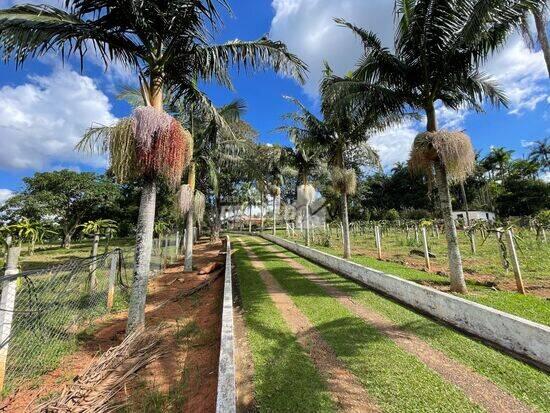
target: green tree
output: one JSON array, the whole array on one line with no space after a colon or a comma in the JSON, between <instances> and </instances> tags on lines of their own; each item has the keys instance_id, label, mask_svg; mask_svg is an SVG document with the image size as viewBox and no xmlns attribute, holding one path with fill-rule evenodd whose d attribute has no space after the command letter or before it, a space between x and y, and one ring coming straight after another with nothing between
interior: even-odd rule
<instances>
[{"instance_id":1,"label":"green tree","mask_svg":"<svg viewBox=\"0 0 550 413\"><path fill-rule=\"evenodd\" d=\"M550 138L546 138L543 140L539 140L535 142L529 154L529 159L539 164L542 171L550 171Z\"/></svg>"},{"instance_id":2,"label":"green tree","mask_svg":"<svg viewBox=\"0 0 550 413\"><path fill-rule=\"evenodd\" d=\"M72 237L81 223L87 219L96 219L100 217L102 212L115 206L120 196L119 186L104 176L91 173L80 173L68 170L61 170L52 172L36 173L31 177L23 178L24 189L6 202L1 209L7 218L15 221L24 216L32 220L44 220L51 217L60 227L63 247L69 248Z\"/></svg>"},{"instance_id":3,"label":"green tree","mask_svg":"<svg viewBox=\"0 0 550 413\"><path fill-rule=\"evenodd\" d=\"M163 112L163 93L167 90L174 99L182 97L188 101L204 99L196 86L197 79L208 81L213 79L224 85L230 86L229 66L233 63L255 69L267 66L303 81L306 67L297 57L288 52L285 45L265 38L252 42L233 41L220 45L208 45L211 29L216 29L220 22L219 5L230 7L225 0L198 0L190 2L186 0L159 1L145 0L138 2L130 0L114 0L107 2L100 0L65 0L65 10L45 5L18 5L0 11L0 42L6 58L13 58L19 65L29 57L39 56L53 49L59 51L63 59L75 54L82 59L90 49L99 54L107 66L112 61L118 61L133 69L138 76L144 102L159 111ZM157 176L147 176L143 183L137 229L134 277L129 307L128 332L144 323L144 313L151 254L156 196ZM194 162L190 161L190 184L194 190Z\"/></svg>"},{"instance_id":4,"label":"green tree","mask_svg":"<svg viewBox=\"0 0 550 413\"><path fill-rule=\"evenodd\" d=\"M494 1L478 0L465 1L461 0L397 0L395 4L396 24L395 42L393 51L383 46L376 34L341 20L336 22L350 29L361 39L365 51L352 75L347 78L333 77L326 90L344 103L353 102L356 107L370 108L375 95L382 105L408 107L423 111L426 116L426 133L420 134L415 141L412 155L417 167L422 167L431 175L434 170L440 202L440 207L445 223L451 278L451 290L455 292L466 292L462 263L452 212L449 181L462 181L474 167L474 152L468 138L462 133L438 132L436 105L441 104L451 109L467 107L482 111L485 98L494 105L507 104L507 99L494 80L480 70L480 66L505 43L512 29L519 24L523 15L542 6L545 0L498 0Z\"/></svg>"}]
</instances>

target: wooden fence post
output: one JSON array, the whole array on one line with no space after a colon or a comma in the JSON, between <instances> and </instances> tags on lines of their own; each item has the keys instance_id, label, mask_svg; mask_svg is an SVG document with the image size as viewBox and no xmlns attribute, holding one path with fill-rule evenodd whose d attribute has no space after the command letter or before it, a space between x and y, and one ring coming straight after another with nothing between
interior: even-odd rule
<instances>
[{"instance_id":1,"label":"wooden fence post","mask_svg":"<svg viewBox=\"0 0 550 413\"><path fill-rule=\"evenodd\" d=\"M424 254L426 266L426 270L431 271L431 267L430 260L428 244L427 239L427 232L425 227L423 225L422 230L422 237L424 250Z\"/></svg>"},{"instance_id":2,"label":"wooden fence post","mask_svg":"<svg viewBox=\"0 0 550 413\"><path fill-rule=\"evenodd\" d=\"M111 311L114 302L115 286L117 270L119 257L119 253L113 253L111 261L109 276L108 283L107 306L107 311Z\"/></svg>"},{"instance_id":3,"label":"wooden fence post","mask_svg":"<svg viewBox=\"0 0 550 413\"><path fill-rule=\"evenodd\" d=\"M100 237L99 234L94 234L91 255L92 261L90 265L90 273L88 282L90 291L94 291L97 285L97 276L96 278L97 263L96 259L97 257Z\"/></svg>"},{"instance_id":4,"label":"wooden fence post","mask_svg":"<svg viewBox=\"0 0 550 413\"><path fill-rule=\"evenodd\" d=\"M418 226L416 223L414 228L415 234L415 243L419 244L419 237Z\"/></svg>"},{"instance_id":5,"label":"wooden fence post","mask_svg":"<svg viewBox=\"0 0 550 413\"><path fill-rule=\"evenodd\" d=\"M378 257L379 260L383 259L382 258L381 236L380 232L380 228L379 226L375 226L375 239Z\"/></svg>"},{"instance_id":6,"label":"wooden fence post","mask_svg":"<svg viewBox=\"0 0 550 413\"><path fill-rule=\"evenodd\" d=\"M4 388L6 374L8 350L13 318L17 288L17 276L14 279L4 282L2 286L2 292L0 300L0 389ZM19 274L18 262L21 248L12 246L8 249L6 265L5 276L13 276Z\"/></svg>"},{"instance_id":7,"label":"wooden fence post","mask_svg":"<svg viewBox=\"0 0 550 413\"><path fill-rule=\"evenodd\" d=\"M514 241L513 234L512 230L507 230L506 233L507 241L509 250L509 254L511 259L516 282L517 289L520 294L525 294L525 290L522 278L521 271L517 254Z\"/></svg>"}]
</instances>

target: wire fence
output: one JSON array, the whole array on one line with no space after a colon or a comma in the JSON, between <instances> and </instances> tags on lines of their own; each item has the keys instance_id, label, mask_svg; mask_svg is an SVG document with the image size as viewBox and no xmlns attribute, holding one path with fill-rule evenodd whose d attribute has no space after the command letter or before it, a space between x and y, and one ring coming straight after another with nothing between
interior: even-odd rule
<instances>
[{"instance_id":1,"label":"wire fence","mask_svg":"<svg viewBox=\"0 0 550 413\"><path fill-rule=\"evenodd\" d=\"M37 378L56 367L63 356L77 349L79 339L86 335L87 330L96 320L112 311L126 308L129 296L134 262L134 251L131 246L93 257L74 259L63 264L43 269L21 272L17 270L17 256L11 270L9 258L4 276L0 280L2 284L2 297L0 304L0 384L3 380L4 393L13 391L24 382ZM166 266L177 261L180 254L180 234L172 234L154 240L151 258L151 278L163 271Z\"/></svg>"}]
</instances>

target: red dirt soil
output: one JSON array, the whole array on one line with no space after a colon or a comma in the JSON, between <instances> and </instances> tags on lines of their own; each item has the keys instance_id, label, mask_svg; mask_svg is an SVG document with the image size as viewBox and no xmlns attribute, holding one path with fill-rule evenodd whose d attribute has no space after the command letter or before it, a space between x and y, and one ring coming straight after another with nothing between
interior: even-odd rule
<instances>
[{"instance_id":1,"label":"red dirt soil","mask_svg":"<svg viewBox=\"0 0 550 413\"><path fill-rule=\"evenodd\" d=\"M168 411L215 412L221 321L221 310L223 287L223 266L210 274L199 275L198 270L213 262L224 263L224 257L219 254L221 243L212 244L203 242L196 245L194 263L197 269L191 273L184 273L181 263L168 267L165 272L150 282L146 310L146 324L151 325L163 325L161 345L163 356L138 373L120 396L120 402L129 404L129 411L141 411L144 406L132 407L152 392L159 393L178 392L176 406L170 400L162 407ZM5 399L0 406L0 412L31 412L36 404L58 394L100 354L121 342L124 336L127 314L122 312L101 321L99 327L77 352L65 357L57 369L43 376L38 387L20 388L18 392ZM191 296L184 297L184 293L210 280L212 284Z\"/></svg>"}]
</instances>

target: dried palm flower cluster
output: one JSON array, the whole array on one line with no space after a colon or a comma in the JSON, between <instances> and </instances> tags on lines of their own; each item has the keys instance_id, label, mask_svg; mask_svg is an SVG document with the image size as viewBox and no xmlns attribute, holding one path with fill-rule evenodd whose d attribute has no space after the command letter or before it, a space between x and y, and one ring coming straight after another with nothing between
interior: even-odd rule
<instances>
[{"instance_id":1,"label":"dried palm flower cluster","mask_svg":"<svg viewBox=\"0 0 550 413\"><path fill-rule=\"evenodd\" d=\"M186 214L191 208L193 204L193 191L188 184L185 184L180 187L176 196L177 210L182 215Z\"/></svg>"},{"instance_id":2,"label":"dried palm flower cluster","mask_svg":"<svg viewBox=\"0 0 550 413\"><path fill-rule=\"evenodd\" d=\"M275 185L271 185L270 188L270 193L273 197L277 197L280 196L281 192L281 188L279 186Z\"/></svg>"},{"instance_id":3,"label":"dried palm flower cluster","mask_svg":"<svg viewBox=\"0 0 550 413\"><path fill-rule=\"evenodd\" d=\"M312 202L314 200L315 196L315 189L312 185L308 184L306 185L302 185L298 186L297 191L297 201L299 205L305 205Z\"/></svg>"},{"instance_id":4,"label":"dried palm flower cluster","mask_svg":"<svg viewBox=\"0 0 550 413\"><path fill-rule=\"evenodd\" d=\"M139 107L134 112L134 123L133 130L136 142L136 155L138 168L144 176L154 177L161 176L165 178L170 185L175 186L179 183L185 167L189 162L191 135L174 118L163 112L151 107Z\"/></svg>"},{"instance_id":5,"label":"dried palm flower cluster","mask_svg":"<svg viewBox=\"0 0 550 413\"><path fill-rule=\"evenodd\" d=\"M409 165L410 169L428 176L432 176L434 164L439 161L445 166L449 179L454 182L462 182L472 173L475 167L475 153L470 139L465 133L461 132L438 131L436 132L425 132L417 135L413 143Z\"/></svg>"},{"instance_id":6,"label":"dried palm flower cluster","mask_svg":"<svg viewBox=\"0 0 550 413\"><path fill-rule=\"evenodd\" d=\"M93 147L99 142L100 152L109 153L111 170L119 182L123 182L142 177L153 179L161 177L174 187L179 184L185 167L189 164L191 155L191 134L183 128L179 122L169 115L152 107L140 107L135 109L132 117L124 118L112 127L99 127L88 130L83 139L77 148L85 150L88 146Z\"/></svg>"},{"instance_id":7,"label":"dried palm flower cluster","mask_svg":"<svg viewBox=\"0 0 550 413\"><path fill-rule=\"evenodd\" d=\"M337 192L341 194L352 195L355 193L357 185L357 179L355 171L351 169L334 168L332 171L332 183L333 189Z\"/></svg>"},{"instance_id":8,"label":"dried palm flower cluster","mask_svg":"<svg viewBox=\"0 0 550 413\"><path fill-rule=\"evenodd\" d=\"M205 195L201 192L197 190L195 193L193 205L194 211L194 215L197 222L197 223L201 224L203 222L205 213L206 201Z\"/></svg>"},{"instance_id":9,"label":"dried palm flower cluster","mask_svg":"<svg viewBox=\"0 0 550 413\"><path fill-rule=\"evenodd\" d=\"M159 330L155 329L146 331L141 327L125 338L121 344L110 349L88 367L84 373L77 378L75 382L68 387L57 397L39 406L37 411L41 413L103 413L117 411L121 407L116 405L115 397L121 390L135 375L141 369L161 356Z\"/></svg>"}]
</instances>

